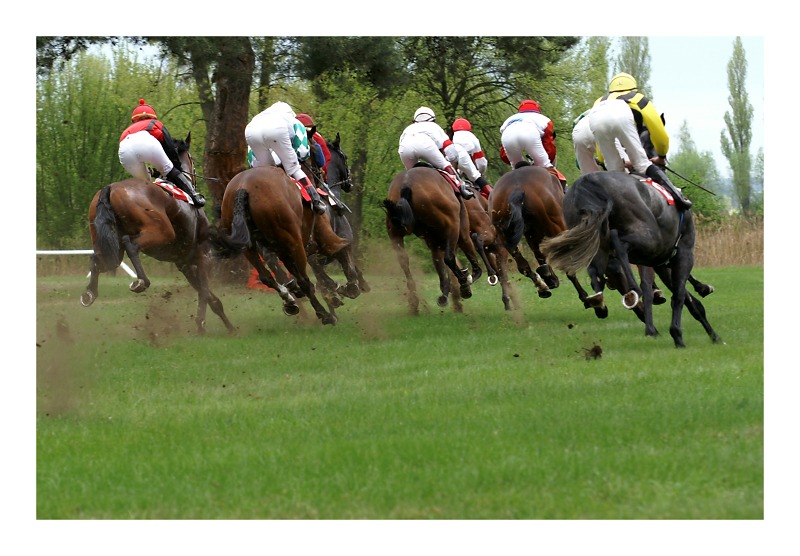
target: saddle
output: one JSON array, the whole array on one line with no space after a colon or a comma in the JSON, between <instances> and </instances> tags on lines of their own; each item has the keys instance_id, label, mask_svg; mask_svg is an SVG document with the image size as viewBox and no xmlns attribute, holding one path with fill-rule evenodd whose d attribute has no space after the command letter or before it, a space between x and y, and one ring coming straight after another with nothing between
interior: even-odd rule
<instances>
[{"instance_id":1,"label":"saddle","mask_svg":"<svg viewBox=\"0 0 800 556\"><path fill-rule=\"evenodd\" d=\"M297 186L301 193L303 200L310 203L311 199L310 195L306 189L299 181L295 179L290 177ZM328 196L327 192L317 187L316 189L318 193L322 196Z\"/></svg>"}]
</instances>

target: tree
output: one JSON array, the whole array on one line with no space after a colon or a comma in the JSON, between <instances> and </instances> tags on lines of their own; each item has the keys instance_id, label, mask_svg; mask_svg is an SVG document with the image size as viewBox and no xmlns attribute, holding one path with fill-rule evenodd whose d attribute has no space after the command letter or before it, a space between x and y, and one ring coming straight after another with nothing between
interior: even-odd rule
<instances>
[{"instance_id":1,"label":"tree","mask_svg":"<svg viewBox=\"0 0 800 556\"><path fill-rule=\"evenodd\" d=\"M731 109L724 114L727 136L724 129L721 133L721 148L724 155L728 160L733 174L734 193L744 214L749 215L752 194L751 179L751 169L752 161L750 151L750 146L752 137L751 126L753 114L753 107L749 102L746 87L747 62L741 38L737 37L734 42L733 54L728 64L727 70L729 93L728 99Z\"/></svg>"},{"instance_id":2,"label":"tree","mask_svg":"<svg viewBox=\"0 0 800 556\"><path fill-rule=\"evenodd\" d=\"M653 92L650 88L649 80L650 78L650 67L649 40L647 36L620 37L620 48L615 61L615 73L624 72L631 74L636 79L639 91L652 98Z\"/></svg>"},{"instance_id":3,"label":"tree","mask_svg":"<svg viewBox=\"0 0 800 556\"><path fill-rule=\"evenodd\" d=\"M720 221L725 215L729 205L726 201L727 197L718 194L722 188L722 181L715 163L713 155L710 151L699 152L691 136L687 122L684 120L677 137L681 147L670 157L670 166L684 178L671 177L675 185L684 189L687 196L691 198L693 203L692 211L704 221ZM692 184L697 184L703 188L697 187Z\"/></svg>"}]
</instances>

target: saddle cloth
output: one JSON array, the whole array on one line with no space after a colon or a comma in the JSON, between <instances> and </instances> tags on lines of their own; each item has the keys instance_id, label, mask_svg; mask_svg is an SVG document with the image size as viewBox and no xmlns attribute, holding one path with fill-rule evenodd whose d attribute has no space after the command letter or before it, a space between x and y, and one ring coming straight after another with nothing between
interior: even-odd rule
<instances>
[{"instance_id":1,"label":"saddle cloth","mask_svg":"<svg viewBox=\"0 0 800 556\"><path fill-rule=\"evenodd\" d=\"M664 197L668 204L674 206L675 204L675 200L671 193L667 190L660 184L656 182L649 178L639 178L640 181L652 187Z\"/></svg>"},{"instance_id":2,"label":"saddle cloth","mask_svg":"<svg viewBox=\"0 0 800 556\"><path fill-rule=\"evenodd\" d=\"M171 183L160 178L157 178L154 183L158 185L174 198L177 200L188 202L188 203L193 205L194 203L187 193L177 187Z\"/></svg>"}]
</instances>

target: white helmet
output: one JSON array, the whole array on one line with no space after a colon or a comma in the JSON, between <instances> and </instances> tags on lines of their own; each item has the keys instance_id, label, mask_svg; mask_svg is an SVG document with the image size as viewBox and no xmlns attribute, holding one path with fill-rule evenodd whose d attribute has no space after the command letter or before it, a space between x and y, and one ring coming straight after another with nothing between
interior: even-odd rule
<instances>
[{"instance_id":1,"label":"white helmet","mask_svg":"<svg viewBox=\"0 0 800 556\"><path fill-rule=\"evenodd\" d=\"M416 110L414 114L414 122L420 122L435 121L435 114L433 110L424 106L422 106Z\"/></svg>"}]
</instances>

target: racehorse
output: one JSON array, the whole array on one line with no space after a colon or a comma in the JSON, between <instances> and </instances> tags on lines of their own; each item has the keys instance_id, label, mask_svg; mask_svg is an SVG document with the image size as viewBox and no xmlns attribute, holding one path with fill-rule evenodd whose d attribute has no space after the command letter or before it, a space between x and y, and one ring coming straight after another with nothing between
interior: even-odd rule
<instances>
[{"instance_id":1,"label":"racehorse","mask_svg":"<svg viewBox=\"0 0 800 556\"><path fill-rule=\"evenodd\" d=\"M533 166L524 161L517 164L516 168L505 174L497 181L489 197L489 210L492 221L504 246L513 257L520 273L532 280L537 289L539 298L549 298L552 294L551 289L559 287L559 279L548 265L540 248L541 243L545 238L557 236L567 228L562 212L563 188L560 181L545 168ZM523 236L539 264L535 272L520 250L519 244ZM566 274L574 286L581 300L587 306L588 295L572 272Z\"/></svg>"},{"instance_id":2,"label":"racehorse","mask_svg":"<svg viewBox=\"0 0 800 556\"><path fill-rule=\"evenodd\" d=\"M646 336L658 335L652 319L652 281L643 278L640 289L633 276L631 264L652 267L671 292L672 317L670 331L676 347L685 347L681 325L681 315L684 304L694 318L700 322L714 343L723 342L707 321L704 306L686 290L686 281L692 269L694 260L695 225L691 211L677 211L657 187L632 175L620 172L595 172L581 176L568 190L563 200L563 210L568 229L557 236L543 241L541 248L549 264L568 273L573 273L588 268L601 276L613 276L616 284L639 296L644 295L644 316Z\"/></svg>"},{"instance_id":3,"label":"racehorse","mask_svg":"<svg viewBox=\"0 0 800 556\"><path fill-rule=\"evenodd\" d=\"M89 307L98 296L99 273L117 269L125 252L133 264L137 277L130 285L130 290L136 294L145 291L151 283L143 268L139 253L144 253L158 260L174 263L198 294L198 307L195 319L200 334L205 332L206 305L221 318L230 333L234 328L225 313L221 301L210 291L208 274L209 236L209 223L205 212L192 205L186 194L173 187L173 196L156 183L134 178L130 178L104 187L95 194L90 204L88 216L94 253L91 257L90 282L81 297L82 306ZM194 166L189 151L191 138L189 133L185 140L177 141L177 148L184 171L194 183Z\"/></svg>"},{"instance_id":4,"label":"racehorse","mask_svg":"<svg viewBox=\"0 0 800 556\"><path fill-rule=\"evenodd\" d=\"M508 283L505 263L508 253L501 241L489 214L487 198L480 194L476 194L471 199L463 201L467 211L469 220L470 236L477 252L483 260L487 270L489 284L493 286L500 282L502 291L502 301L506 310L512 310L512 299L510 293L510 284Z\"/></svg>"},{"instance_id":5,"label":"racehorse","mask_svg":"<svg viewBox=\"0 0 800 556\"><path fill-rule=\"evenodd\" d=\"M466 299L472 296L471 287L472 277L468 269L459 267L456 257L457 249L471 251L473 258L477 260L477 255L469 235L469 223L466 209L460 198L455 196L452 187L437 169L423 165L399 172L392 181L383 204L386 211L386 222L387 232L406 279L409 307L412 314L418 314L419 300L416 291L416 285L410 271L409 258L404 246L404 238L412 234L424 240L431 252L432 260L438 275L441 294L436 301L441 308L447 306L451 290L450 271L459 283L458 295ZM454 294L454 301L460 299Z\"/></svg>"},{"instance_id":6,"label":"racehorse","mask_svg":"<svg viewBox=\"0 0 800 556\"><path fill-rule=\"evenodd\" d=\"M354 267L356 274L353 280L348 279L347 284L340 286L323 270L333 260L319 253L310 254L308 259L317 279L317 286L321 289L351 298L355 298L362 292L370 292L370 287L357 264L354 249L355 235L346 214L349 210L342 200L342 192L351 192L353 185L346 155L340 147L340 134L337 132L335 139L327 145L331 155L327 170L327 183L320 179L318 170L312 167L312 172L321 186L327 190L327 212L333 229L335 233L349 241L349 245L335 255L343 269Z\"/></svg>"},{"instance_id":7,"label":"racehorse","mask_svg":"<svg viewBox=\"0 0 800 556\"><path fill-rule=\"evenodd\" d=\"M223 197L220 221L216 229L212 229L211 239L220 256L230 256L242 252L256 270L261 282L277 291L282 299L284 314L295 315L300 311L295 296L266 269L259 255L265 250L276 255L296 282L299 289L309 301L323 324L335 324L337 319L332 307L325 308L315 295L315 286L307 274L307 248L313 231L317 247L325 256L333 256L347 246L349 242L333 233L327 214L316 215L303 199L299 186L280 168L272 165L243 170L228 183Z\"/></svg>"}]
</instances>

